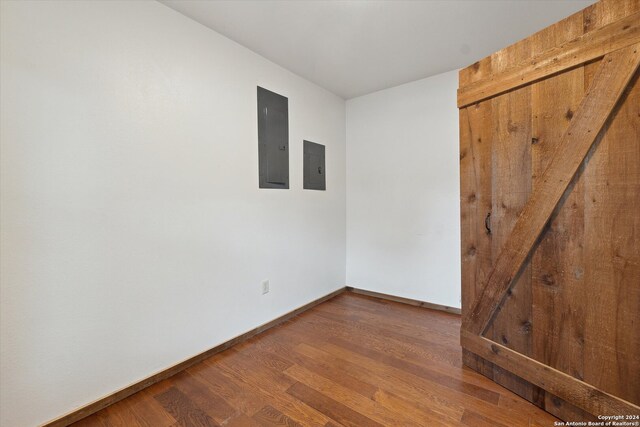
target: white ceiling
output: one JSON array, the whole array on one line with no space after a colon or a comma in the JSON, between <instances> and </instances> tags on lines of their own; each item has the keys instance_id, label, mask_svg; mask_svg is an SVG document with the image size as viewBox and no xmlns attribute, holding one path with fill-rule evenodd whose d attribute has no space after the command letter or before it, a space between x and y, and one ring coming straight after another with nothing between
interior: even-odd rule
<instances>
[{"instance_id":1,"label":"white ceiling","mask_svg":"<svg viewBox=\"0 0 640 427\"><path fill-rule=\"evenodd\" d=\"M595 2L591 0L476 0L370 1L342 0L335 1L251 0L158 0L169 7L203 24L276 63L346 99L466 66L555 22Z\"/></svg>"}]
</instances>

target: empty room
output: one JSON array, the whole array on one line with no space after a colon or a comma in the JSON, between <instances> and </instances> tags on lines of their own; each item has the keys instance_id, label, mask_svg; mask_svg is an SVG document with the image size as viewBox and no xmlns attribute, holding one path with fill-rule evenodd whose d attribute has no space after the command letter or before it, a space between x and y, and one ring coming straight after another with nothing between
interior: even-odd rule
<instances>
[{"instance_id":1,"label":"empty room","mask_svg":"<svg viewBox=\"0 0 640 427\"><path fill-rule=\"evenodd\" d=\"M402 426L533 427L570 426L640 426L640 0L0 0L0 427Z\"/></svg>"}]
</instances>

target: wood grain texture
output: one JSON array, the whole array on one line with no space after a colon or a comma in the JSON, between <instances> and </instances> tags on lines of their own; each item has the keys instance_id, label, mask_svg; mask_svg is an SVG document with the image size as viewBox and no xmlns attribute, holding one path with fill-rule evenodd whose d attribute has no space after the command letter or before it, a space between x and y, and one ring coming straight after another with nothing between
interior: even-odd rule
<instances>
[{"instance_id":1,"label":"wood grain texture","mask_svg":"<svg viewBox=\"0 0 640 427\"><path fill-rule=\"evenodd\" d=\"M177 422L180 426L217 426L214 420L197 406L184 394L172 386L166 391L155 396L155 398Z\"/></svg>"},{"instance_id":2,"label":"wood grain texture","mask_svg":"<svg viewBox=\"0 0 640 427\"><path fill-rule=\"evenodd\" d=\"M493 102L481 102L460 110L460 175L461 237L461 258L462 264L461 268L463 289L461 302L463 312L468 312L476 297L480 292L490 273L493 265L493 250L492 235L486 227L487 218L489 222L493 206L492 161L493 151ZM464 351L463 356L466 365L494 380L494 370L492 366L471 353Z\"/></svg>"},{"instance_id":3,"label":"wood grain texture","mask_svg":"<svg viewBox=\"0 0 640 427\"><path fill-rule=\"evenodd\" d=\"M590 261L585 265L584 278L587 283L599 283L598 289L593 291L601 303L590 306L584 313L584 332L582 336L585 353L583 372L584 379L605 391L640 405L640 382L629 378L640 378L640 331L638 327L640 302L640 86L638 82L640 72L636 72L635 78L614 113L590 158L584 174L585 233L584 244L585 258ZM615 302L614 309L606 302Z\"/></svg>"},{"instance_id":4,"label":"wood grain texture","mask_svg":"<svg viewBox=\"0 0 640 427\"><path fill-rule=\"evenodd\" d=\"M302 427L302 425L283 414L279 411L271 406L267 405L254 415L253 417L256 421L258 425L265 426L277 426L298 427Z\"/></svg>"},{"instance_id":5,"label":"wood grain texture","mask_svg":"<svg viewBox=\"0 0 640 427\"><path fill-rule=\"evenodd\" d=\"M78 422L78 426L235 426L458 426L499 425L510 426L552 425L557 419L482 376L462 366L458 343L461 318L457 315L363 295L346 292L244 342L230 348Z\"/></svg>"},{"instance_id":6,"label":"wood grain texture","mask_svg":"<svg viewBox=\"0 0 640 427\"><path fill-rule=\"evenodd\" d=\"M516 277L533 246L584 159L605 122L640 64L640 45L635 45L607 55L603 60L585 97L582 101L549 164L520 214L511 234L502 249L487 283L468 314L463 320L463 328L478 335L485 330L505 294Z\"/></svg>"},{"instance_id":7,"label":"wood grain texture","mask_svg":"<svg viewBox=\"0 0 640 427\"><path fill-rule=\"evenodd\" d=\"M515 52L521 49L521 45L531 45L526 49L531 49L531 56L538 56L546 51L560 46L582 35L596 30L640 11L640 0L600 0L591 6L539 31L531 36L492 54L459 71L459 88L466 87L489 77L494 73L500 72L531 59L532 57L520 58L512 54L505 55L505 52ZM494 59L497 63L498 58L511 57L511 63L503 63L501 67L494 67Z\"/></svg>"},{"instance_id":8,"label":"wood grain texture","mask_svg":"<svg viewBox=\"0 0 640 427\"><path fill-rule=\"evenodd\" d=\"M492 204L491 215L492 257L491 266L495 265L497 259L508 239L522 209L527 202L531 189L531 87L525 87L491 99L493 115L492 120L493 135L492 154ZM518 274L504 299L501 309L496 315L485 334L501 344L520 352L529 353L532 345L531 326L531 268L527 265ZM519 378L501 369L497 369L493 371L493 379L528 399L533 399L531 388ZM523 327L511 328L514 323Z\"/></svg>"},{"instance_id":9,"label":"wood grain texture","mask_svg":"<svg viewBox=\"0 0 640 427\"><path fill-rule=\"evenodd\" d=\"M524 379L562 398L570 401L577 406L592 414L611 414L640 415L640 407L632 403L606 393L595 387L508 348L490 340L467 331L463 331L460 336L463 346L484 358L512 372L516 372Z\"/></svg>"},{"instance_id":10,"label":"wood grain texture","mask_svg":"<svg viewBox=\"0 0 640 427\"><path fill-rule=\"evenodd\" d=\"M640 43L640 13L635 13L552 48L545 50L532 58L525 55L516 55L523 61L511 66L515 61L505 61L504 69L497 73L496 58L492 58L493 72L485 78L465 86L461 86L458 92L458 107L460 108L526 85L570 68L578 66L618 50ZM511 49L498 52L499 55L505 55L527 46L527 42L521 42Z\"/></svg>"},{"instance_id":11,"label":"wood grain texture","mask_svg":"<svg viewBox=\"0 0 640 427\"><path fill-rule=\"evenodd\" d=\"M597 135L568 141L566 136L575 124L577 113L606 65L600 55L584 63L564 67L561 63L553 73L513 87L460 110L461 192L463 315L465 325L471 309L482 298L487 278L480 278L478 271L488 271L483 261L467 253L487 238L476 215L478 208L477 200L492 199L493 261L503 247L503 235L512 231L507 202L530 193L527 205L543 185L546 172L563 150L571 155L583 152L585 156L574 160L575 173L557 189L560 195L555 206L546 206L550 217L535 223L543 226L528 241L526 253L517 254L521 266L513 266L513 280L497 294L483 329L483 339L523 357L520 361L538 362L569 383L577 381L593 389L590 393L612 396L635 412L640 400L640 373L638 318L640 311L640 241L638 234L640 215L640 98L639 71L631 69L629 83L621 82L619 99L610 106L610 114L603 118ZM460 71L460 88L478 87L508 74L519 67L528 68L530 59L543 58L588 40L595 41L607 34L618 40L628 36L622 33L638 23L640 0L602 0L585 9ZM477 355L463 342L463 362L470 367L565 420L596 420L597 413L591 413L569 392L560 397L538 382L523 380L518 366L497 363L493 354ZM499 131L524 120L518 108L509 107L508 97L524 90L530 90L530 152L517 144L510 144L513 135ZM474 136L490 125L495 133L492 144L510 152L494 154L480 165L465 157L473 148ZM520 281L519 275L531 271L530 291ZM530 297L530 306L518 309L522 293ZM583 49L593 52L605 48L607 42ZM470 412L465 416L482 424L482 418ZM489 113L472 121L475 112L483 109ZM604 94L617 96L616 90L601 89ZM510 167L510 159L520 163L521 169ZM489 176L478 180L478 169ZM592 114L600 104L587 107ZM492 264L487 268L491 275L496 265ZM531 339L530 346L523 345L529 335ZM490 191L482 182L492 182ZM632 54L625 59L635 61ZM519 217L527 214L522 208Z\"/></svg>"},{"instance_id":12,"label":"wood grain texture","mask_svg":"<svg viewBox=\"0 0 640 427\"><path fill-rule=\"evenodd\" d=\"M545 364L580 379L584 379L584 335L586 307L584 303L588 298L585 279L584 234L584 161L570 186L552 215L540 239L531 256L532 278L532 320L533 340L531 353L524 353ZM563 134L566 130L585 93L584 69L580 67L532 85L532 134L536 141L532 146L532 174L534 187L549 163ZM567 419L586 420L590 418L588 414L580 409L570 410L568 404L549 392L541 396L543 406L552 413L564 412Z\"/></svg>"}]
</instances>

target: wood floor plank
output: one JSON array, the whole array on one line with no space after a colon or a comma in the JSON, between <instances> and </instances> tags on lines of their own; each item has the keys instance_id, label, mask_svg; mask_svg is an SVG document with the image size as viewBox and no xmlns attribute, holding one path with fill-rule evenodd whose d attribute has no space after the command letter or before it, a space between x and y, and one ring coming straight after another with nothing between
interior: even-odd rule
<instances>
[{"instance_id":1,"label":"wood floor plank","mask_svg":"<svg viewBox=\"0 0 640 427\"><path fill-rule=\"evenodd\" d=\"M409 354L418 354L424 363L441 363L461 367L461 360L460 353L454 350L460 337L452 338L446 346L444 339L437 343L437 338L429 338L425 335L420 338L416 338L394 333L393 331L385 328L371 326L364 322L358 322L339 319L331 319L320 314L316 317L300 319L299 325L293 327L299 330L305 325L314 329L315 333L324 335L328 333L348 339L355 339L376 345L380 351L396 354L400 357L405 357Z\"/></svg>"},{"instance_id":2,"label":"wood floor plank","mask_svg":"<svg viewBox=\"0 0 640 427\"><path fill-rule=\"evenodd\" d=\"M252 418L244 414L238 414L226 421L223 425L226 427L259 427L263 426L259 422Z\"/></svg>"},{"instance_id":3,"label":"wood floor plank","mask_svg":"<svg viewBox=\"0 0 640 427\"><path fill-rule=\"evenodd\" d=\"M406 334L400 331L394 326L381 326L370 323L371 319L366 316L353 319L336 318L336 316L329 316L318 310L318 315L331 321L346 325L357 326L361 328L364 332L370 333L386 341L391 340L398 347L406 349L411 352L420 353L422 358L439 362L461 366L460 352L444 340L443 337L432 334L423 333L419 335L415 334ZM452 343L460 337L451 337Z\"/></svg>"},{"instance_id":4,"label":"wood floor plank","mask_svg":"<svg viewBox=\"0 0 640 427\"><path fill-rule=\"evenodd\" d=\"M281 412L274 408L270 406L266 406L257 413L252 417L257 421L259 425L264 426L275 426L298 427L302 427L302 425L288 417Z\"/></svg>"},{"instance_id":5,"label":"wood floor plank","mask_svg":"<svg viewBox=\"0 0 640 427\"><path fill-rule=\"evenodd\" d=\"M247 415L250 417L268 404L267 400L259 396L255 396L247 388L242 385L237 383L230 378L217 366L204 363L191 368L187 371L194 376L197 380L205 383L206 385L214 390L216 394L220 396L234 408L238 411Z\"/></svg>"},{"instance_id":6,"label":"wood floor plank","mask_svg":"<svg viewBox=\"0 0 640 427\"><path fill-rule=\"evenodd\" d=\"M131 409L138 419L142 420L150 427L168 427L173 425L178 421L165 410L164 411L162 405L158 401L154 399L152 394L147 391L149 390L142 390L137 396L137 401L132 404Z\"/></svg>"},{"instance_id":7,"label":"wood floor plank","mask_svg":"<svg viewBox=\"0 0 640 427\"><path fill-rule=\"evenodd\" d=\"M332 306L334 305L346 307L352 310L353 314L370 313L382 323L388 319L396 321L404 321L407 325L412 326L418 330L424 330L448 334L455 335L455 331L449 328L453 325L459 325L460 320L460 315L443 312L438 312L437 316L434 315L434 310L429 310L424 308L403 304L374 297L356 294L342 294L326 304Z\"/></svg>"},{"instance_id":8,"label":"wood floor plank","mask_svg":"<svg viewBox=\"0 0 640 427\"><path fill-rule=\"evenodd\" d=\"M286 393L286 389L295 382L279 372L270 374L263 371L261 375L254 375L254 372L245 370L229 365L221 363L219 368L223 374L243 388L246 398L251 399L253 395L260 401L269 402L269 405L274 407L300 423L307 426L320 426L325 424L329 420L326 416L292 397ZM279 381L272 381L277 376Z\"/></svg>"},{"instance_id":9,"label":"wood floor plank","mask_svg":"<svg viewBox=\"0 0 640 427\"><path fill-rule=\"evenodd\" d=\"M185 395L189 396L198 407L218 423L223 424L229 419L236 415L237 411L231 406L221 397L215 393L211 387L209 387L204 383L199 381L191 374L187 372L179 373L179 379L176 383L176 388L180 390Z\"/></svg>"},{"instance_id":10,"label":"wood floor plank","mask_svg":"<svg viewBox=\"0 0 640 427\"><path fill-rule=\"evenodd\" d=\"M466 426L475 427L509 427L506 425L498 422L494 419L490 419L477 413L466 409L462 417L461 423Z\"/></svg>"},{"instance_id":11,"label":"wood floor plank","mask_svg":"<svg viewBox=\"0 0 640 427\"><path fill-rule=\"evenodd\" d=\"M265 332L214 356L78 422L78 426L130 427L209 426L221 425L235 427L286 426L337 427L344 426L480 426L484 425L528 427L532 425L552 425L557 419L470 369L462 367L459 341L460 316L346 292Z\"/></svg>"},{"instance_id":12,"label":"wood floor plank","mask_svg":"<svg viewBox=\"0 0 640 427\"><path fill-rule=\"evenodd\" d=\"M493 382L487 381L485 377L467 369L451 369L451 364L442 364L435 362L433 358L426 357L424 360L420 360L420 356L407 353L403 353L410 360L451 376L461 381L480 386L499 393L504 392L504 388ZM364 337L352 337L351 339L358 343L360 338L364 338L364 345L374 348L386 353L387 349L394 347L395 343L389 340L376 338L374 335L368 335ZM283 330L280 334L287 334L287 343L292 343L299 344L308 342L307 336L301 332L293 329L295 328L290 328ZM328 331L324 334L320 331L314 331L316 342L322 339L324 343L336 335L333 331ZM290 355L291 348L280 349L287 352ZM455 356L458 361L461 359L460 354ZM353 373L353 369L349 367L349 373ZM383 347L379 348L379 343L383 343ZM390 351L395 354L396 349ZM268 337L265 341L269 341Z\"/></svg>"},{"instance_id":13,"label":"wood floor plank","mask_svg":"<svg viewBox=\"0 0 640 427\"><path fill-rule=\"evenodd\" d=\"M456 402L460 402L460 395L447 388L426 380L422 382L416 381L415 376L412 380L412 374L401 371L395 371L383 363L374 364L381 369L375 373L375 367L370 371L361 373L362 366L371 366L372 360L332 346L329 341L334 335L333 331L329 331L324 334L321 330L314 330L315 341L322 341L318 346L325 350L331 349L334 357L337 353L345 358L332 362L348 369L352 375L360 374L362 378L372 381L380 387L384 387L382 381L389 377L389 380L384 386L393 388L406 383L411 384L412 388L404 388L397 392L404 398L415 390L416 384L420 384L419 389L418 400L429 402L429 407L440 411ZM499 415L494 416L508 424L519 425L528 425L527 417L533 417L545 420L551 423L556 419L523 399L469 369L453 370L449 367L450 374L457 376L458 380L479 385L488 389L502 394L501 401L503 408ZM308 329L306 334L296 331L291 327L281 330L280 334L287 334L287 342L294 342L301 343L308 342ZM495 407L477 409L487 415L497 412ZM519 412L527 415L521 423L517 421ZM309 352L310 347L301 344L297 351L305 350ZM315 359L323 360L318 353L311 353ZM351 364L346 360L356 360L356 364ZM458 407L459 412L458 419L464 408ZM373 340L373 336L367 336L366 340ZM449 397L450 401L443 399L443 395ZM530 407L530 412L524 409ZM292 351L288 347L287 352ZM380 373L381 377L375 376Z\"/></svg>"},{"instance_id":14,"label":"wood floor plank","mask_svg":"<svg viewBox=\"0 0 640 427\"><path fill-rule=\"evenodd\" d=\"M346 426L351 427L369 426L374 427L383 427L383 425L355 411L333 399L328 397L321 393L299 382L291 386L286 392L303 402Z\"/></svg>"},{"instance_id":15,"label":"wood floor plank","mask_svg":"<svg viewBox=\"0 0 640 427\"><path fill-rule=\"evenodd\" d=\"M297 352L293 346L286 351L287 358L295 364L338 384L351 390L372 400L379 388L367 382L356 378L347 370L338 365L321 361ZM261 353L266 354L273 352L267 347L262 346L269 341L262 340L256 344L256 349L259 349Z\"/></svg>"},{"instance_id":16,"label":"wood floor plank","mask_svg":"<svg viewBox=\"0 0 640 427\"><path fill-rule=\"evenodd\" d=\"M274 353L260 353L256 351L257 349L255 343L261 340L254 338L233 349L238 353L249 357L254 360L259 364L273 370L279 371L283 371L290 367L293 363L285 358Z\"/></svg>"},{"instance_id":17,"label":"wood floor plank","mask_svg":"<svg viewBox=\"0 0 640 427\"><path fill-rule=\"evenodd\" d=\"M452 319L436 319L432 321L430 314L419 312L424 309L415 307L417 311L405 312L403 308L397 309L405 304L387 301L379 306L367 306L365 301L353 301L346 299L318 306L314 313L323 312L337 314L341 319L360 321L366 318L370 325L378 327L385 327L407 335L420 337L424 335L442 337L455 337L455 332L451 328L451 324L456 324L455 320L459 315L451 314Z\"/></svg>"},{"instance_id":18,"label":"wood floor plank","mask_svg":"<svg viewBox=\"0 0 640 427\"><path fill-rule=\"evenodd\" d=\"M143 397L135 394L131 399L119 402L112 406L106 408L106 415L101 422L108 427L124 427L128 426L139 427L150 427L149 420L148 420L140 416L136 413L136 406ZM169 422L171 422L171 418L170 416Z\"/></svg>"},{"instance_id":19,"label":"wood floor plank","mask_svg":"<svg viewBox=\"0 0 640 427\"><path fill-rule=\"evenodd\" d=\"M484 400L494 405L498 403L499 399L499 394L481 387L470 384L457 381L451 377L398 358L384 354L378 352L335 337L331 342L338 345L383 363L406 371L412 374L455 390L476 398Z\"/></svg>"},{"instance_id":20,"label":"wood floor plank","mask_svg":"<svg viewBox=\"0 0 640 427\"><path fill-rule=\"evenodd\" d=\"M235 373L248 383L265 388L273 389L275 391L283 391L289 388L295 382L282 373L282 370L271 368L268 360L264 365L261 361L256 361L257 356L253 357L248 356L245 352L235 352L232 358L218 361L219 366ZM265 353L265 360L269 359L271 355ZM293 364L288 363L288 367Z\"/></svg>"},{"instance_id":21,"label":"wood floor plank","mask_svg":"<svg viewBox=\"0 0 640 427\"><path fill-rule=\"evenodd\" d=\"M389 369L370 363L364 358L358 359L357 354L355 359L351 359L349 352L336 347L324 346L322 350L305 344L300 344L295 351L334 363L344 365L355 377L367 379L377 384L381 390L397 395L410 402L421 411L431 415L445 423L449 421L455 422L460 419L464 409L461 403L448 400L433 391L427 386L419 382L411 381L409 374L393 369ZM384 395L378 391L373 399L378 400Z\"/></svg>"},{"instance_id":22,"label":"wood floor plank","mask_svg":"<svg viewBox=\"0 0 640 427\"><path fill-rule=\"evenodd\" d=\"M465 408L471 407L476 411L489 418L508 425L528 427L531 418L522 412L505 408L499 409L495 405L468 395L463 394L429 381L425 380L410 373L384 364L330 343L322 345L324 350L345 360L353 360L352 370L357 366L366 366L374 375L388 379L387 386L389 390L393 390L404 385L410 386L397 393L404 397L410 394L413 388L419 392L423 401L428 403L429 408L443 412L445 407L450 411L459 411L458 418L459 420ZM529 403L535 412L534 417L548 421L552 423L556 418ZM503 389L506 394L514 395L510 391Z\"/></svg>"},{"instance_id":23,"label":"wood floor plank","mask_svg":"<svg viewBox=\"0 0 640 427\"><path fill-rule=\"evenodd\" d=\"M155 397L162 405L177 421L180 426L187 427L215 427L219 425L195 404L190 398L173 386L172 388L161 394Z\"/></svg>"},{"instance_id":24,"label":"wood floor plank","mask_svg":"<svg viewBox=\"0 0 640 427\"><path fill-rule=\"evenodd\" d=\"M346 346L358 349L366 355L389 365L393 364L398 368L403 366L411 372L426 379L440 384L446 387L458 387L462 392L495 404L498 402L498 393L472 383L465 382L438 371L434 366L418 365L412 361L416 356L409 351L399 351L402 344L394 341L390 337L381 338L373 331L369 331L365 340L361 340L359 336L353 337L348 333L342 333L339 325L334 325L322 319L317 319L310 326L315 328L314 333L318 336L330 331L329 341L334 343L338 340Z\"/></svg>"},{"instance_id":25,"label":"wood floor plank","mask_svg":"<svg viewBox=\"0 0 640 427\"><path fill-rule=\"evenodd\" d=\"M396 413L400 413L420 426L426 426L437 425L442 427L457 426L459 423L448 417L444 417L432 411L421 402L397 395L383 389L380 389L376 394L374 400L379 403L384 407Z\"/></svg>"},{"instance_id":26,"label":"wood floor plank","mask_svg":"<svg viewBox=\"0 0 640 427\"><path fill-rule=\"evenodd\" d=\"M380 402L372 400L343 387L298 365L294 365L286 371L286 374L302 383L327 396L331 396L346 406L361 413L366 413L368 417L384 425L392 425L397 424L418 426L418 423L412 422L411 418L400 412L393 407L381 405Z\"/></svg>"}]
</instances>

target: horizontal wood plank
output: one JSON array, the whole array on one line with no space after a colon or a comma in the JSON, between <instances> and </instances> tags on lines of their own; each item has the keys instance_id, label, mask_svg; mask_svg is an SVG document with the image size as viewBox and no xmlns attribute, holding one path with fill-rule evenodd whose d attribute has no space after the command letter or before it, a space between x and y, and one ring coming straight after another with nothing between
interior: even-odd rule
<instances>
[{"instance_id":1,"label":"horizontal wood plank","mask_svg":"<svg viewBox=\"0 0 640 427\"><path fill-rule=\"evenodd\" d=\"M461 108L514 89L601 57L617 50L622 49L640 42L640 11L599 29L585 34L560 46L551 49L502 72L492 74L485 78L465 86L461 86L458 90L458 107Z\"/></svg>"},{"instance_id":2,"label":"horizontal wood plank","mask_svg":"<svg viewBox=\"0 0 640 427\"><path fill-rule=\"evenodd\" d=\"M622 414L627 415L640 414L640 407L604 392L590 385L571 376L488 339L463 330L461 330L461 343L464 348L481 357L511 372L517 372L523 379L544 389L588 412L594 414Z\"/></svg>"}]
</instances>

